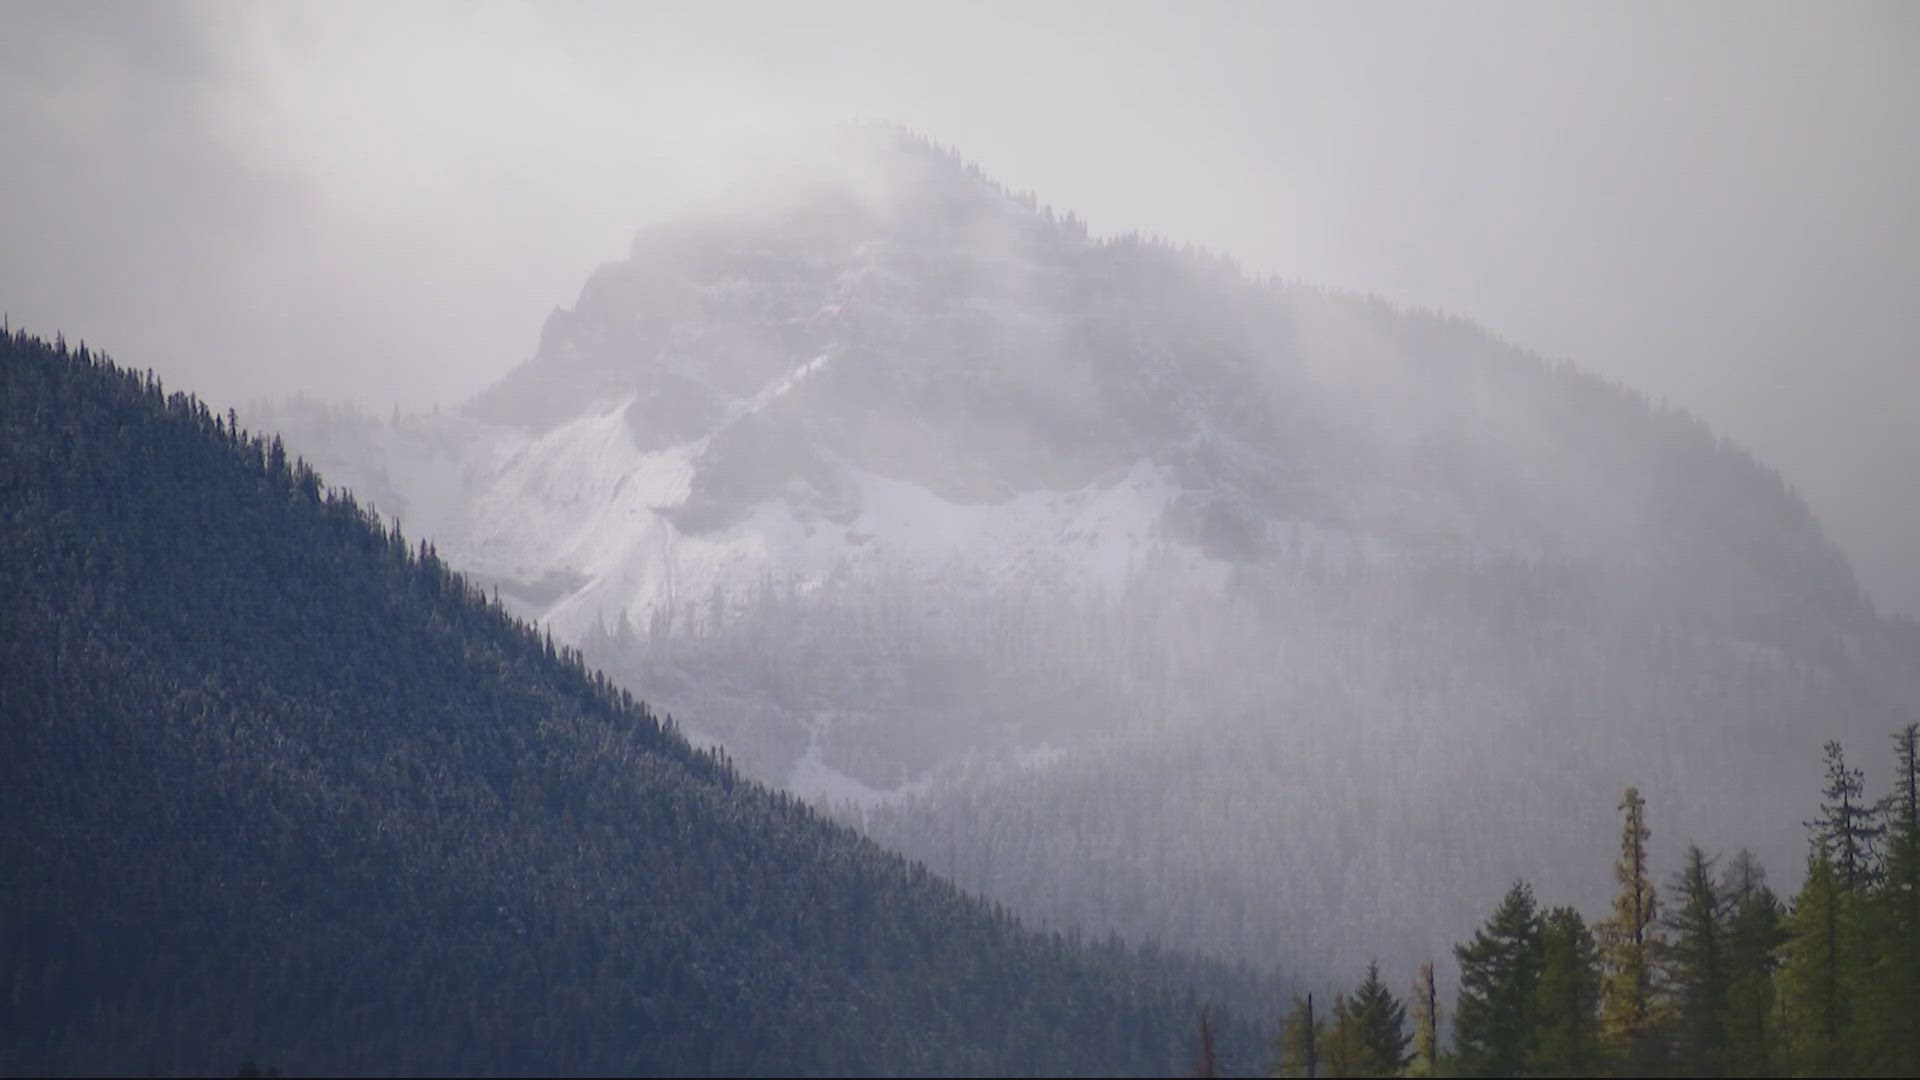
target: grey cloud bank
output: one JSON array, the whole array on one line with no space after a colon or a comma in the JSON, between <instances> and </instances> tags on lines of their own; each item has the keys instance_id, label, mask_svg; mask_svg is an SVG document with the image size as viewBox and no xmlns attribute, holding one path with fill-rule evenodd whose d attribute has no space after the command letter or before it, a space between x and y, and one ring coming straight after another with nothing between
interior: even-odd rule
<instances>
[{"instance_id":1,"label":"grey cloud bank","mask_svg":"<svg viewBox=\"0 0 1920 1080\"><path fill-rule=\"evenodd\" d=\"M1920 16L1901 6L1312 7L898 6L636 8L570 6L80 7L14 4L0 54L1 221L0 300L17 324L84 337L219 402L294 393L414 407L465 399L531 351L543 318L642 226L805 146L817 128L851 116L896 119L958 148L992 174L1110 232L1138 229L1227 251L1253 271L1328 283L1470 316L1513 340L1685 405L1783 470L1845 546L1882 609L1920 613L1919 317L1912 299L1920 290Z\"/></svg>"}]
</instances>

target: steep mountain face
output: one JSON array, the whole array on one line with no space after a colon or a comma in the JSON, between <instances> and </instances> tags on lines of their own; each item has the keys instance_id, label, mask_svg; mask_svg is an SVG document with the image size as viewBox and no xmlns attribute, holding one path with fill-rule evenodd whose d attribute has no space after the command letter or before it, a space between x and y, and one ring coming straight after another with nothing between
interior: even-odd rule
<instances>
[{"instance_id":1,"label":"steep mountain face","mask_svg":"<svg viewBox=\"0 0 1920 1080\"><path fill-rule=\"evenodd\" d=\"M1223 1055L1243 1071L1260 1062L1265 1039L1218 1007L1233 998L1266 1013L1282 989L1243 970L1040 933L783 795L742 779L721 756L695 750L646 708L490 602L424 545L411 546L270 441L223 424L196 401L91 357L14 334L0 339L0 721L0 979L0 1074L222 1074L250 1057L297 1075L1169 1074L1190 1062L1199 1000L1211 1000Z\"/></svg>"},{"instance_id":2,"label":"steep mountain face","mask_svg":"<svg viewBox=\"0 0 1920 1080\"><path fill-rule=\"evenodd\" d=\"M1223 259L1133 237L1101 240L914 138L867 131L850 137L840 164L755 204L649 229L548 323L537 354L456 416L389 425L304 407L267 416L334 474L435 537L452 559L732 753L750 772L851 811L886 840L1035 916L1277 959L1425 958L1471 925L1488 883L1551 851L1591 853L1541 885L1598 909L1619 787L1648 789L1663 838L1714 844L1728 822L1807 816L1764 778L1800 778L1823 737L1876 737L1913 697L1913 660L1863 604L1844 561L1782 481L1696 421L1568 368L1549 365L1460 320L1246 276ZM1791 845L1765 852L1782 872L1798 864ZM1392 954L1365 942L1395 926Z\"/></svg>"},{"instance_id":3,"label":"steep mountain face","mask_svg":"<svg viewBox=\"0 0 1920 1080\"><path fill-rule=\"evenodd\" d=\"M1132 239L1102 242L992 185L937 151L888 133L859 136L845 177L800 182L776 203L653 228L637 237L628 260L596 271L574 309L553 314L537 355L473 402L468 417L504 427L480 439L494 455L470 466L480 504L447 530L463 556L501 576L585 575L566 595L530 609L577 635L599 617L649 618L752 585L765 572L821 575L842 562L936 566L957 551L965 562L1121 579L1128 559L1163 544L1217 570L1265 563L1301 547L1403 560L1437 555L1586 561L1669 574L1728 616L1858 610L1850 573L1801 505L1772 477L1689 419L1654 413L1628 392L1540 363L1455 320L1394 312L1375 302L1249 281L1224 262Z\"/></svg>"}]
</instances>

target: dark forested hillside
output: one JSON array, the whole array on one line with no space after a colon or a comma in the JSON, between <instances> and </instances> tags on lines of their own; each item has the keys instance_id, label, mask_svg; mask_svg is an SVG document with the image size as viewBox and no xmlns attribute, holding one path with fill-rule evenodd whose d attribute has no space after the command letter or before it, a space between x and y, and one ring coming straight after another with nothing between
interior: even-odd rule
<instances>
[{"instance_id":1,"label":"dark forested hillside","mask_svg":"<svg viewBox=\"0 0 1920 1080\"><path fill-rule=\"evenodd\" d=\"M1154 1073L1186 1068L1201 999L1260 1001L1262 980L1133 949L1033 933L911 863L740 777L448 568L271 443L107 360L17 334L0 341L0 788L0 975L0 1073L229 1070L249 1056L291 1072L970 1073ZM1262 1064L1254 1032L1213 1011L1225 1066L1248 1071Z\"/></svg>"}]
</instances>

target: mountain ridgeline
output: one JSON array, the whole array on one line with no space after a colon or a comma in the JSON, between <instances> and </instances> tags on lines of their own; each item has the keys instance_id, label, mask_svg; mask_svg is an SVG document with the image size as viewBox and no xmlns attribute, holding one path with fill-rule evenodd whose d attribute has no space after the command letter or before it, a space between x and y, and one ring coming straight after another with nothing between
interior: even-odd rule
<instances>
[{"instance_id":1,"label":"mountain ridgeline","mask_svg":"<svg viewBox=\"0 0 1920 1080\"><path fill-rule=\"evenodd\" d=\"M751 775L838 810L879 840L1036 920L1336 974L1362 955L1405 969L1442 951L1476 924L1483 884L1526 874L1547 893L1597 907L1608 882L1577 859L1540 867L1541 853L1606 849L1618 789L1636 782L1671 815L1672 832L1712 846L1752 821L1812 815L1801 764L1827 739L1878 739L1920 702L1916 635L1877 617L1815 519L1779 477L1689 415L1512 346L1463 320L1244 274L1225 258L1136 236L1102 238L912 135L866 128L776 191L647 228L545 326L537 353L457 413L385 421L308 404L263 409L260 420L424 534L512 606L718 743ZM1785 832L1764 861L1795 866L1800 854Z\"/></svg>"},{"instance_id":2,"label":"mountain ridgeline","mask_svg":"<svg viewBox=\"0 0 1920 1080\"><path fill-rule=\"evenodd\" d=\"M0 340L0 715L7 747L0 757L0 974L0 1073L219 1073L249 1058L296 1073L925 1073L1156 1074L1186 1067L1203 1000L1227 1061L1253 1069L1264 1053L1256 1032L1217 1006L1278 1001L1266 978L1161 952L1039 933L789 797L742 778L721 754L692 749L673 727L451 569L427 542L414 544L271 440L100 356L16 334Z\"/></svg>"}]
</instances>

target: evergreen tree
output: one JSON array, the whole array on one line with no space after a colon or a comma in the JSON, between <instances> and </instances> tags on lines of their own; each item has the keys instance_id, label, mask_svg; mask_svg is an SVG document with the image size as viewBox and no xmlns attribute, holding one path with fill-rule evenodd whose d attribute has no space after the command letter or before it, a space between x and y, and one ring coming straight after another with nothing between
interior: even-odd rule
<instances>
[{"instance_id":1,"label":"evergreen tree","mask_svg":"<svg viewBox=\"0 0 1920 1080\"><path fill-rule=\"evenodd\" d=\"M1909 724L1894 735L1896 772L1893 790L1879 805L1885 860L1878 887L1864 910L1865 931L1872 945L1863 958L1865 969L1858 1004L1862 1026L1859 1041L1872 1053L1858 1062L1865 1070L1890 1075L1920 1075L1920 771L1916 767L1916 744L1920 742L1920 725Z\"/></svg>"},{"instance_id":2,"label":"evergreen tree","mask_svg":"<svg viewBox=\"0 0 1920 1080\"><path fill-rule=\"evenodd\" d=\"M1727 1002L1723 1025L1727 1042L1726 1070L1730 1075L1745 1076L1771 1075L1777 1070L1777 1034L1773 1020L1775 1002L1774 975L1778 962L1775 954L1783 942L1781 903L1765 882L1765 872L1751 853L1743 850L1735 856L1722 877L1720 891L1729 911L1726 932Z\"/></svg>"},{"instance_id":3,"label":"evergreen tree","mask_svg":"<svg viewBox=\"0 0 1920 1080\"><path fill-rule=\"evenodd\" d=\"M1832 1076L1844 1073L1847 1061L1842 1035L1850 1019L1846 952L1843 929L1843 894L1826 841L1817 838L1810 856L1806 880L1786 921L1786 937L1779 986L1788 1057L1796 1073Z\"/></svg>"},{"instance_id":4,"label":"evergreen tree","mask_svg":"<svg viewBox=\"0 0 1920 1080\"><path fill-rule=\"evenodd\" d=\"M1578 911L1565 905L1549 911L1542 922L1544 965L1538 992L1540 1035L1530 1059L1529 1071L1538 1075L1575 1076L1594 1075L1604 1062L1599 1030L1600 979L1599 960L1595 940Z\"/></svg>"},{"instance_id":5,"label":"evergreen tree","mask_svg":"<svg viewBox=\"0 0 1920 1080\"><path fill-rule=\"evenodd\" d=\"M1490 918L1468 943L1454 947L1461 968L1461 983L1454 1018L1454 1037L1461 1071L1470 1075L1518 1076L1537 1041L1538 991L1543 966L1541 921L1530 886L1517 880Z\"/></svg>"},{"instance_id":6,"label":"evergreen tree","mask_svg":"<svg viewBox=\"0 0 1920 1080\"><path fill-rule=\"evenodd\" d=\"M1847 767L1841 743L1829 740L1824 747L1827 775L1819 821L1806 823L1829 848L1834 865L1838 889L1851 896L1861 895L1876 876L1875 847L1885 828L1876 823L1874 809L1865 802L1863 772Z\"/></svg>"},{"instance_id":7,"label":"evergreen tree","mask_svg":"<svg viewBox=\"0 0 1920 1080\"><path fill-rule=\"evenodd\" d=\"M1380 978L1377 963L1370 963L1364 980L1352 997L1351 1012L1357 1035L1357 1051L1350 1076L1395 1076L1405 1069L1411 1059L1408 1049L1411 1038L1406 1029L1406 1008L1390 992Z\"/></svg>"},{"instance_id":8,"label":"evergreen tree","mask_svg":"<svg viewBox=\"0 0 1920 1080\"><path fill-rule=\"evenodd\" d=\"M1667 959L1668 984L1671 988L1676 1024L1675 1068L1688 1075L1719 1075L1725 1065L1727 1042L1724 1025L1728 1006L1726 911L1713 871L1715 861L1694 844L1689 846L1684 867L1669 887L1672 903L1665 926L1674 934Z\"/></svg>"},{"instance_id":9,"label":"evergreen tree","mask_svg":"<svg viewBox=\"0 0 1920 1080\"><path fill-rule=\"evenodd\" d=\"M1358 1028L1351 1003L1344 993L1337 993L1334 999L1330 1025L1325 1037L1321 1042L1321 1053L1324 1059L1326 1075L1330 1077L1352 1077L1362 1075Z\"/></svg>"},{"instance_id":10,"label":"evergreen tree","mask_svg":"<svg viewBox=\"0 0 1920 1080\"><path fill-rule=\"evenodd\" d=\"M1889 854L1885 894L1888 934L1887 954L1891 972L1892 1012L1899 1024L1891 1034L1897 1039L1897 1050L1891 1065L1894 1071L1906 1075L1920 1074L1920 760L1920 724L1910 723L1895 735L1897 767L1896 788L1888 806Z\"/></svg>"},{"instance_id":11,"label":"evergreen tree","mask_svg":"<svg viewBox=\"0 0 1920 1080\"><path fill-rule=\"evenodd\" d=\"M1597 926L1602 962L1602 1032L1630 1075L1646 1072L1656 1067L1655 1018L1656 970L1662 943L1656 924L1658 901L1649 871L1647 843L1651 835L1645 821L1645 804L1636 787L1628 786L1619 807L1624 816L1620 855L1614 870L1619 887L1611 917Z\"/></svg>"}]
</instances>

